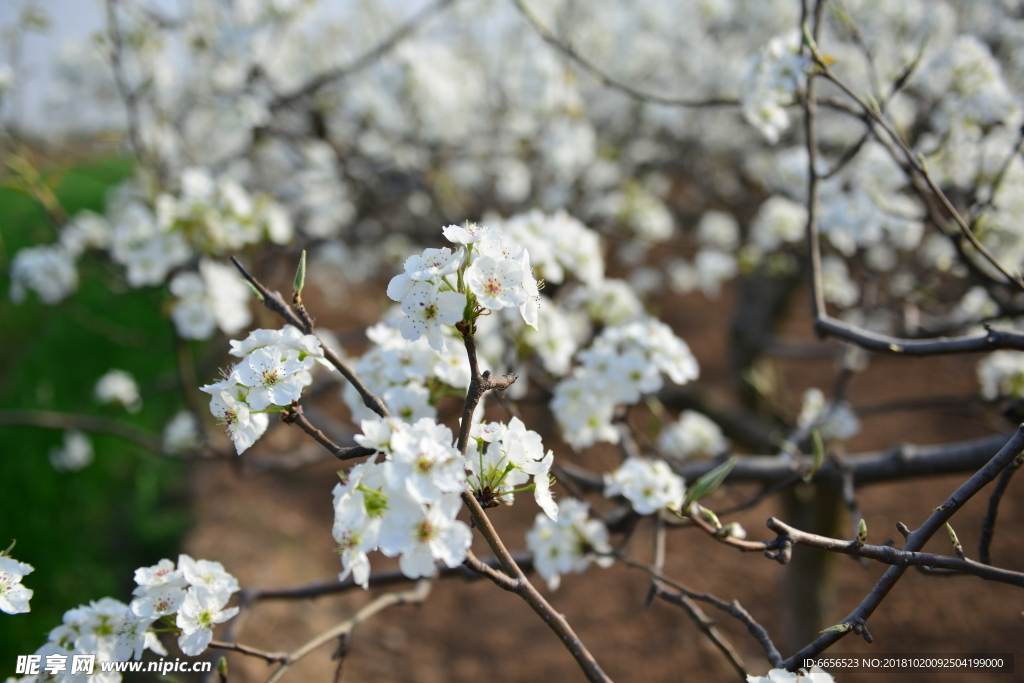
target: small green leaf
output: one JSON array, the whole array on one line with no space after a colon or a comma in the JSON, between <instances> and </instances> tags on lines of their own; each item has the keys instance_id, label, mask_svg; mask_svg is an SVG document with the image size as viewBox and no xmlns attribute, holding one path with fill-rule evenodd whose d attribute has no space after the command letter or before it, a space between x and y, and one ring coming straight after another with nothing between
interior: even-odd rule
<instances>
[{"instance_id":1,"label":"small green leaf","mask_svg":"<svg viewBox=\"0 0 1024 683\"><path fill-rule=\"evenodd\" d=\"M683 509L687 509L691 503L700 501L720 486L736 463L736 457L730 457L726 462L705 474L696 481L687 491L683 505Z\"/></svg>"},{"instance_id":2,"label":"small green leaf","mask_svg":"<svg viewBox=\"0 0 1024 683\"><path fill-rule=\"evenodd\" d=\"M841 623L836 625L820 631L821 634L830 633L843 633L847 632L851 630L851 625L847 623Z\"/></svg>"},{"instance_id":3,"label":"small green leaf","mask_svg":"<svg viewBox=\"0 0 1024 683\"><path fill-rule=\"evenodd\" d=\"M257 299L262 302L264 299L263 295L260 292L251 282L243 278L240 278L242 281Z\"/></svg>"},{"instance_id":4,"label":"small green leaf","mask_svg":"<svg viewBox=\"0 0 1024 683\"><path fill-rule=\"evenodd\" d=\"M858 544L862 545L866 542L868 533L867 526L865 521L862 517L858 522L857 540L856 538Z\"/></svg>"},{"instance_id":5,"label":"small green leaf","mask_svg":"<svg viewBox=\"0 0 1024 683\"><path fill-rule=\"evenodd\" d=\"M293 286L293 296L298 297L301 293L304 287L306 275L306 252L304 249L301 254L299 264L295 276Z\"/></svg>"}]
</instances>

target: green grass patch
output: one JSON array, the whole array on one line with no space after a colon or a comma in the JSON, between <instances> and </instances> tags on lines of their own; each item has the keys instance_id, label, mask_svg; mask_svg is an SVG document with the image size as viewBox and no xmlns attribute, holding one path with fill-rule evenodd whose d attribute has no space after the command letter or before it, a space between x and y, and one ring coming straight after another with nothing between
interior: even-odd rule
<instances>
[{"instance_id":1,"label":"green grass patch","mask_svg":"<svg viewBox=\"0 0 1024 683\"><path fill-rule=\"evenodd\" d=\"M35 591L28 615L0 615L0 679L13 672L16 656L37 650L68 608L109 595L126 602L130 597L134 568L176 555L176 547L189 522L183 498L184 465L112 436L91 434L96 460L79 472L55 472L47 453L64 439L61 430L0 426L0 548L17 539L13 557L36 568L24 584ZM183 403L176 369L172 325L160 311L165 296L160 287L126 291L118 282L120 269L98 254L86 254L79 263L80 290L58 306L41 305L32 293L21 307L9 302L7 267L18 248L55 240L56 230L32 200L13 190L0 190L0 410L35 409L98 415L120 419L157 434ZM130 162L115 158L68 170L56 194L71 215L84 208L102 212L106 191L131 173ZM123 408L97 405L92 395L97 379L112 367L129 371L139 383L144 403L142 411L130 416Z\"/></svg>"}]
</instances>

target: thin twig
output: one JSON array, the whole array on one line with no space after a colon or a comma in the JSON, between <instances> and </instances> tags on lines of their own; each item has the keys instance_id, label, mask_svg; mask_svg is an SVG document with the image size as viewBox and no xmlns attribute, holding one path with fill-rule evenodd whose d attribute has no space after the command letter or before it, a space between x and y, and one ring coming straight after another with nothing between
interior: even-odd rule
<instances>
[{"instance_id":1,"label":"thin twig","mask_svg":"<svg viewBox=\"0 0 1024 683\"><path fill-rule=\"evenodd\" d=\"M652 579L653 595L665 601L682 607L702 631L723 654L739 674L742 681L746 681L748 675L742 657L735 648L716 627L716 622L710 619L698 605L688 596L682 593L673 593L660 586L657 579Z\"/></svg>"},{"instance_id":2,"label":"thin twig","mask_svg":"<svg viewBox=\"0 0 1024 683\"><path fill-rule=\"evenodd\" d=\"M160 436L120 420L98 416L34 410L0 410L0 426L30 426L61 430L76 429L88 432L109 434L135 443L147 449L158 453L162 451L162 441Z\"/></svg>"},{"instance_id":3,"label":"thin twig","mask_svg":"<svg viewBox=\"0 0 1024 683\"><path fill-rule=\"evenodd\" d=\"M231 255L230 259L246 280L259 292L262 303L270 310L282 317L286 323L290 324L308 334L313 334L311 321L307 317L305 321L297 314L278 291L271 291L247 271L235 257ZM327 361L338 370L356 389L363 401L364 405L381 417L391 417L383 401L367 388L364 384L333 350L321 343Z\"/></svg>"},{"instance_id":4,"label":"thin twig","mask_svg":"<svg viewBox=\"0 0 1024 683\"><path fill-rule=\"evenodd\" d=\"M990 548L994 535L996 521L1001 500L1013 476L1024 463L1024 459L1018 457L1002 472L990 496L989 503L986 514L981 524L981 535L979 545L979 560L986 565L992 565Z\"/></svg>"},{"instance_id":5,"label":"thin twig","mask_svg":"<svg viewBox=\"0 0 1024 683\"><path fill-rule=\"evenodd\" d=\"M766 629L761 625L735 599L731 603L708 593L700 593L689 588L657 571L652 567L631 560L625 557L618 558L627 566L645 571L655 579L673 588L683 595L691 599L710 604L732 616L745 625L753 637L757 640L764 650L769 663L774 667L780 667L783 660Z\"/></svg>"},{"instance_id":6,"label":"thin twig","mask_svg":"<svg viewBox=\"0 0 1024 683\"><path fill-rule=\"evenodd\" d=\"M435 14L453 4L454 0L438 0L424 8L401 25L382 41L347 65L330 70L313 78L292 92L279 96L269 104L269 108L274 111L290 105L301 99L314 94L327 85L340 81L370 66L391 51L403 40Z\"/></svg>"},{"instance_id":7,"label":"thin twig","mask_svg":"<svg viewBox=\"0 0 1024 683\"><path fill-rule=\"evenodd\" d=\"M721 97L701 99L668 96L642 91L606 73L584 57L573 47L560 39L546 26L535 15L522 0L511 0L517 9L543 40L574 62L590 75L600 85L620 92L638 101L667 106L697 108L738 106L739 102L736 98L725 98Z\"/></svg>"},{"instance_id":8,"label":"thin twig","mask_svg":"<svg viewBox=\"0 0 1024 683\"><path fill-rule=\"evenodd\" d=\"M296 424L336 457L341 460L346 460L373 455L377 453L376 449L368 448L361 446L342 447L336 444L319 429L310 423L304 414L301 406L294 400L290 407L281 413L281 420L288 424Z\"/></svg>"},{"instance_id":9,"label":"thin twig","mask_svg":"<svg viewBox=\"0 0 1024 683\"><path fill-rule=\"evenodd\" d=\"M209 649L216 649L233 651L262 659L269 663L284 662L288 660L289 654L282 652L267 652L242 644L212 640L209 645Z\"/></svg>"},{"instance_id":10,"label":"thin twig","mask_svg":"<svg viewBox=\"0 0 1024 683\"><path fill-rule=\"evenodd\" d=\"M288 653L278 669L267 679L267 683L277 683L293 664L324 644L345 634L350 634L356 626L378 613L390 607L399 605L421 603L428 598L432 583L427 579L419 581L413 589L381 595L359 610L355 615L312 639L292 652Z\"/></svg>"},{"instance_id":11,"label":"thin twig","mask_svg":"<svg viewBox=\"0 0 1024 683\"><path fill-rule=\"evenodd\" d=\"M994 479L1024 448L1024 425L1022 425L1000 451L951 495L946 502L939 506L919 529L908 534L904 552L918 552L935 533L942 528L951 516L982 488ZM864 623L884 599L906 570L906 566L892 565L863 600L841 623L863 627ZM847 632L830 632L820 636L784 662L784 668L792 669L802 664L806 658L814 657L844 637Z\"/></svg>"},{"instance_id":12,"label":"thin twig","mask_svg":"<svg viewBox=\"0 0 1024 683\"><path fill-rule=\"evenodd\" d=\"M787 564L791 558L793 544L798 544L830 552L866 558L897 567L923 566L933 569L938 568L976 576L986 580L1024 587L1024 573L994 567L964 558L899 549L889 546L878 546L831 538L798 530L773 517L767 521L768 528L775 532L781 541L776 548L766 549L766 555L782 564Z\"/></svg>"}]
</instances>

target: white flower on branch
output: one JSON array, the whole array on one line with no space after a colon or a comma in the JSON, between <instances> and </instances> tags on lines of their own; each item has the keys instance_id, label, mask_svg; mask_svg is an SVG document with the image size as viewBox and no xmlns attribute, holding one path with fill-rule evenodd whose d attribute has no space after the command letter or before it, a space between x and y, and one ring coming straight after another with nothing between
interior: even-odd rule
<instances>
[{"instance_id":1,"label":"white flower on branch","mask_svg":"<svg viewBox=\"0 0 1024 683\"><path fill-rule=\"evenodd\" d=\"M78 287L78 274L75 266L73 254L59 245L41 245L20 250L15 255L10 267L10 286L9 295L12 302L18 304L23 302L28 291L34 291L42 302L51 305L57 304L73 292Z\"/></svg>"},{"instance_id":2,"label":"white flower on branch","mask_svg":"<svg viewBox=\"0 0 1024 683\"><path fill-rule=\"evenodd\" d=\"M0 610L8 614L26 613L30 611L29 601L32 597L33 590L25 587L21 582L23 577L34 571L33 567L26 563L20 562L6 555L0 555Z\"/></svg>"},{"instance_id":3,"label":"white flower on branch","mask_svg":"<svg viewBox=\"0 0 1024 683\"><path fill-rule=\"evenodd\" d=\"M534 566L539 574L547 583L550 590L555 590L560 586L561 575L571 572L579 573L585 570L592 561L603 567L610 566L613 561L607 528L600 520L589 518L589 507L586 503L573 498L564 498L559 502L557 517L542 513L536 516L533 528L526 535L526 543L534 558Z\"/></svg>"},{"instance_id":4,"label":"white flower on branch","mask_svg":"<svg viewBox=\"0 0 1024 683\"><path fill-rule=\"evenodd\" d=\"M634 457L630 457L615 472L605 475L605 485L604 496L609 497L621 495L628 499L637 513L643 515L649 515L672 506L681 506L685 492L684 480L674 473L665 461Z\"/></svg>"},{"instance_id":5,"label":"white flower on branch","mask_svg":"<svg viewBox=\"0 0 1024 683\"><path fill-rule=\"evenodd\" d=\"M693 458L704 458L717 456L728 448L729 444L717 423L700 413L687 410L680 415L678 420L665 425L658 439L658 446L663 454L685 460Z\"/></svg>"},{"instance_id":6,"label":"white flower on branch","mask_svg":"<svg viewBox=\"0 0 1024 683\"><path fill-rule=\"evenodd\" d=\"M455 567L463 562L472 541L472 535L468 526L454 518L463 504L458 494L446 494L434 503L425 506L408 495L397 491L388 498L388 511L380 530L380 547L384 554L392 557L400 555L400 568L404 575L410 578L431 577L436 571L436 561L442 561L447 567Z\"/></svg>"},{"instance_id":7,"label":"white flower on branch","mask_svg":"<svg viewBox=\"0 0 1024 683\"><path fill-rule=\"evenodd\" d=\"M747 675L747 683L834 683L833 677L818 666L816 665L809 670L801 669L797 672L791 672L784 669L772 669L767 676L761 676Z\"/></svg>"},{"instance_id":8,"label":"white flower on branch","mask_svg":"<svg viewBox=\"0 0 1024 683\"><path fill-rule=\"evenodd\" d=\"M231 593L221 587L195 586L190 587L176 617L176 625L182 630L177 643L186 656L196 656L205 651L212 639L212 631L213 627L228 620L238 613L238 607L225 608Z\"/></svg>"},{"instance_id":9,"label":"white flower on branch","mask_svg":"<svg viewBox=\"0 0 1024 683\"><path fill-rule=\"evenodd\" d=\"M270 405L287 406L300 397L302 390L307 384L308 375L305 364L297 358L286 358L284 352L275 345L258 349L249 354L237 367L239 382L250 388L246 396L246 402L252 410L259 411Z\"/></svg>"},{"instance_id":10,"label":"white flower on branch","mask_svg":"<svg viewBox=\"0 0 1024 683\"><path fill-rule=\"evenodd\" d=\"M442 333L441 325L453 325L461 320L466 303L465 295L455 291L442 291L436 286L427 282L413 282L402 301L402 309L406 314L399 325L404 339L414 341L425 335L431 348L439 352L447 351L444 337Z\"/></svg>"}]
</instances>

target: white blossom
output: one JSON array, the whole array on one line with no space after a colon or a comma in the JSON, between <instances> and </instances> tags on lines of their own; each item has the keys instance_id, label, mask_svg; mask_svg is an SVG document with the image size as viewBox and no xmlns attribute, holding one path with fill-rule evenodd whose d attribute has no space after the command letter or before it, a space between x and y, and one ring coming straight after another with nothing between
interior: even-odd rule
<instances>
[{"instance_id":1,"label":"white blossom","mask_svg":"<svg viewBox=\"0 0 1024 683\"><path fill-rule=\"evenodd\" d=\"M30 611L29 601L33 594L33 590L25 587L21 582L23 577L34 571L33 567L29 564L17 561L7 555L0 555L0 610L9 614L25 613Z\"/></svg>"},{"instance_id":2,"label":"white blossom","mask_svg":"<svg viewBox=\"0 0 1024 683\"><path fill-rule=\"evenodd\" d=\"M681 506L685 490L683 479L674 473L663 460L649 460L644 458L630 457L615 472L605 475L605 488L604 495L608 497L622 495L628 499L637 513L643 515L649 515L671 506Z\"/></svg>"}]
</instances>

